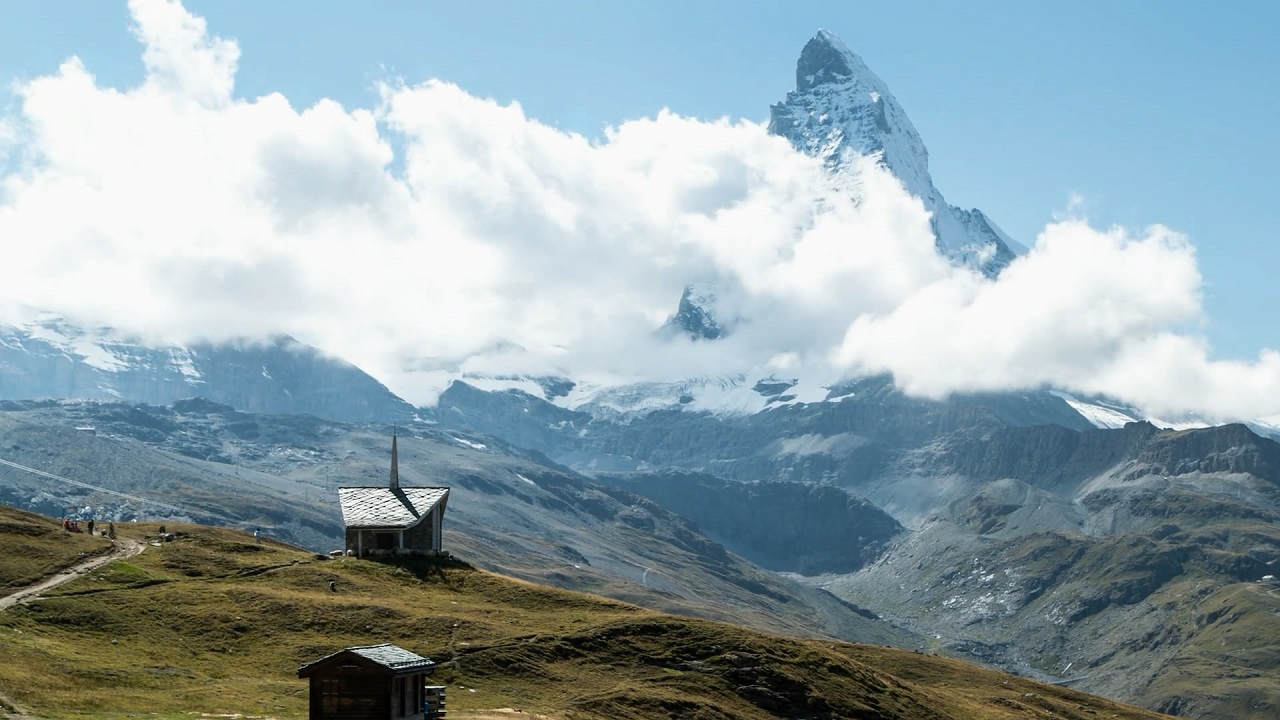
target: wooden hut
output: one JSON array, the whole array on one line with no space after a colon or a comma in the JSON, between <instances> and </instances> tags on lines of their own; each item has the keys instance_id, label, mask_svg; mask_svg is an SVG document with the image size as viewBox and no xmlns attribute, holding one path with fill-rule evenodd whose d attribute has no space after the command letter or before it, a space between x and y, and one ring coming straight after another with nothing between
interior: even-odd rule
<instances>
[{"instance_id":1,"label":"wooden hut","mask_svg":"<svg viewBox=\"0 0 1280 720\"><path fill-rule=\"evenodd\" d=\"M429 692L424 680L434 669L434 661L391 644L380 644L347 648L298 668L298 677L310 679L310 720L433 720L444 717L444 689L433 685Z\"/></svg>"},{"instance_id":2,"label":"wooden hut","mask_svg":"<svg viewBox=\"0 0 1280 720\"><path fill-rule=\"evenodd\" d=\"M397 439L393 434L390 481L387 486L339 487L338 492L345 528L346 549L356 556L401 554L428 555L444 555L442 544L442 525L449 495L449 487L401 487L399 481Z\"/></svg>"}]
</instances>

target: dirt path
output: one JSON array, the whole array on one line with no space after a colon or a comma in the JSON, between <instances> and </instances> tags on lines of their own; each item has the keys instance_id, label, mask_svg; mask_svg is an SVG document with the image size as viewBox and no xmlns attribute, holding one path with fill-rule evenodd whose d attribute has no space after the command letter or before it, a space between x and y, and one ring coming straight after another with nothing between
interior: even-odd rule
<instances>
[{"instance_id":1,"label":"dirt path","mask_svg":"<svg viewBox=\"0 0 1280 720\"><path fill-rule=\"evenodd\" d=\"M19 705L1 691L0 693L0 718L17 720L30 718L33 716L25 708Z\"/></svg>"},{"instance_id":2,"label":"dirt path","mask_svg":"<svg viewBox=\"0 0 1280 720\"><path fill-rule=\"evenodd\" d=\"M0 597L0 611L37 598L45 592L97 568L114 561L134 556L142 552L146 545L141 542L122 538L114 541L112 549L110 553L92 558L62 571L40 583L17 591L7 596ZM0 718L28 718L32 717L28 711L5 694L0 691Z\"/></svg>"},{"instance_id":3,"label":"dirt path","mask_svg":"<svg viewBox=\"0 0 1280 720\"><path fill-rule=\"evenodd\" d=\"M464 720L550 720L547 715L539 715L534 712L527 712L509 707L498 707L493 710L475 710L449 711L449 717L457 716Z\"/></svg>"},{"instance_id":4,"label":"dirt path","mask_svg":"<svg viewBox=\"0 0 1280 720\"><path fill-rule=\"evenodd\" d=\"M142 552L146 545L141 542L122 538L114 541L111 552L105 555L97 556L62 571L38 584L24 588L4 597L0 597L0 612L14 605L35 599L45 592L110 562L134 556Z\"/></svg>"}]
</instances>

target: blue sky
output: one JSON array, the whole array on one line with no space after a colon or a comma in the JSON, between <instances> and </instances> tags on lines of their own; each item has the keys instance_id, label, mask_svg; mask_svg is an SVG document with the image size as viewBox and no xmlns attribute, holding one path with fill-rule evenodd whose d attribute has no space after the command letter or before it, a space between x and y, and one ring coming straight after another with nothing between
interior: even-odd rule
<instances>
[{"instance_id":1,"label":"blue sky","mask_svg":"<svg viewBox=\"0 0 1280 720\"><path fill-rule=\"evenodd\" d=\"M1068 212L1087 217L1095 227L1164 224L1191 236L1203 276L1207 325L1193 329L1210 339L1214 357L1249 359L1280 341L1272 316L1280 300L1280 253L1275 251L1280 144L1273 137L1280 114L1280 4L1249 2L858 2L682 2L608 3L573 1L469 3L188 0L185 7L207 20L210 32L239 43L236 97L282 92L296 110L330 97L349 109L377 105L376 82L398 76L412 85L433 77L456 83L473 96L520 102L529 117L597 140L605 127L656 114L662 107L693 118L767 120L769 106L792 88L798 51L820 26L839 34L891 88L929 147L934 181L954 205L981 208L1016 239L1029 243L1048 222ZM47 0L0 4L0 78L18 82L53 73L62 60L77 55L102 86L128 88L145 75L124 2Z\"/></svg>"}]
</instances>

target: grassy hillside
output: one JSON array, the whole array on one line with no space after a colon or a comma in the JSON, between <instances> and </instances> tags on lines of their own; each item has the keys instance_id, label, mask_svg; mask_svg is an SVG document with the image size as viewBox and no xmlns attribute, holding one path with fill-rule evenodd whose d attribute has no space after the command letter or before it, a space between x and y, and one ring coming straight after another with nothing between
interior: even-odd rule
<instances>
[{"instance_id":1,"label":"grassy hillside","mask_svg":"<svg viewBox=\"0 0 1280 720\"><path fill-rule=\"evenodd\" d=\"M480 717L484 709L514 708L552 718L1029 718L1155 718L1161 716L1064 689L1027 681L942 658L882 647L771 636L720 623L668 616L610 600L511 580L457 563L392 565L347 558L329 559L225 529L170 524L176 539L92 572L27 605L0 611L0 692L41 718L183 717L230 713L285 718L306 717L306 684L295 677L296 667L346 645L391 641L439 661L435 679L449 685L450 717ZM0 507L0 545L10 547L17 538L26 515ZM129 524L119 529L133 538L155 532L155 526ZM46 535L32 541L58 549L59 537Z\"/></svg>"},{"instance_id":2,"label":"grassy hillside","mask_svg":"<svg viewBox=\"0 0 1280 720\"><path fill-rule=\"evenodd\" d=\"M83 533L68 533L63 530L59 521L37 514L0 506L0 536L3 540L3 550L0 554L0 596L7 594L13 590L32 585L89 556L101 554L110 550L110 541L101 537L93 537Z\"/></svg>"}]
</instances>

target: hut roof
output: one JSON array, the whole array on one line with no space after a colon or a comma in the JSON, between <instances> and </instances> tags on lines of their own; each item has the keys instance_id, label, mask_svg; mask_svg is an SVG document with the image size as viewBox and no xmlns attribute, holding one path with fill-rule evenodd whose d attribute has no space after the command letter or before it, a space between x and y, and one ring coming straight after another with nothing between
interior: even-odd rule
<instances>
[{"instance_id":1,"label":"hut roof","mask_svg":"<svg viewBox=\"0 0 1280 720\"><path fill-rule=\"evenodd\" d=\"M338 491L343 520L346 527L363 528L406 528L415 525L436 506L446 504L450 488L442 487L407 487L391 488L383 487L340 487Z\"/></svg>"},{"instance_id":2,"label":"hut roof","mask_svg":"<svg viewBox=\"0 0 1280 720\"><path fill-rule=\"evenodd\" d=\"M318 668L346 654L354 654L397 674L433 668L435 664L432 660L389 643L375 645L350 647L331 654L299 668L298 677L307 677Z\"/></svg>"}]
</instances>

